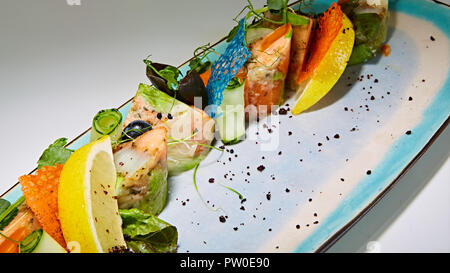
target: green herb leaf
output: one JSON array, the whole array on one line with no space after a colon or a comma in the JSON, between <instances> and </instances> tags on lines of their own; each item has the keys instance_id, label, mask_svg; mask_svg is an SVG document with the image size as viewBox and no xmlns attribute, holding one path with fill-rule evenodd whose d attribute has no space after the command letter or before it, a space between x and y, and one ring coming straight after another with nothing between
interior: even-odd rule
<instances>
[{"instance_id":1,"label":"green herb leaf","mask_svg":"<svg viewBox=\"0 0 450 273\"><path fill-rule=\"evenodd\" d=\"M22 253L31 253L36 247L39 243L41 239L43 234L43 230L41 229L34 231L24 239L20 242L19 247L19 252Z\"/></svg>"},{"instance_id":2,"label":"green herb leaf","mask_svg":"<svg viewBox=\"0 0 450 273\"><path fill-rule=\"evenodd\" d=\"M237 33L240 25L239 24L233 28L229 33L227 37L226 42L231 42Z\"/></svg>"},{"instance_id":3,"label":"green herb leaf","mask_svg":"<svg viewBox=\"0 0 450 273\"><path fill-rule=\"evenodd\" d=\"M238 77L235 77L231 79L226 88L227 89L231 90L234 89L238 88L238 87L242 86L243 83L244 85L244 81L239 79Z\"/></svg>"},{"instance_id":4,"label":"green herb leaf","mask_svg":"<svg viewBox=\"0 0 450 273\"><path fill-rule=\"evenodd\" d=\"M177 90L179 85L178 78L181 74L181 73L178 68L169 65L163 69L159 71L153 66L151 61L145 58L144 62L147 66L151 68L154 72L162 78L167 81L167 86L172 90Z\"/></svg>"},{"instance_id":5,"label":"green herb leaf","mask_svg":"<svg viewBox=\"0 0 450 273\"><path fill-rule=\"evenodd\" d=\"M18 213L18 206L22 204L24 202L25 198L22 196L15 202L11 205L8 205L8 207L5 205L10 203L4 199L0 199L3 209L0 209L0 230L3 230L15 217Z\"/></svg>"},{"instance_id":6,"label":"green herb leaf","mask_svg":"<svg viewBox=\"0 0 450 273\"><path fill-rule=\"evenodd\" d=\"M7 215L6 215L0 223L0 230L3 230L6 226L10 225L9 224L15 217L18 213L18 209L16 208L15 208Z\"/></svg>"},{"instance_id":7,"label":"green herb leaf","mask_svg":"<svg viewBox=\"0 0 450 273\"><path fill-rule=\"evenodd\" d=\"M306 18L306 17L292 13L293 12L288 12L287 14L287 18L288 22L292 24L293 26L304 25L308 25L309 23L309 19Z\"/></svg>"},{"instance_id":8,"label":"green herb leaf","mask_svg":"<svg viewBox=\"0 0 450 273\"><path fill-rule=\"evenodd\" d=\"M13 210L12 212L14 213L8 213L8 215L5 215L3 219L3 220L0 221L0 230L3 230L14 218L18 211L17 212L17 209ZM2 216L5 211L11 206L10 202L4 199L0 199L0 216Z\"/></svg>"},{"instance_id":9,"label":"green herb leaf","mask_svg":"<svg viewBox=\"0 0 450 273\"><path fill-rule=\"evenodd\" d=\"M38 169L40 169L45 166L52 166L55 164L64 164L70 156L73 151L64 147L67 143L67 139L65 138L59 138L45 150L39 159L37 163L38 163Z\"/></svg>"},{"instance_id":10,"label":"green herb leaf","mask_svg":"<svg viewBox=\"0 0 450 273\"><path fill-rule=\"evenodd\" d=\"M173 90L177 90L178 88L178 78L181 73L180 72L178 69L178 68L172 66L168 66L162 70L159 71L159 72L163 78L167 81L168 86Z\"/></svg>"},{"instance_id":11,"label":"green herb leaf","mask_svg":"<svg viewBox=\"0 0 450 273\"><path fill-rule=\"evenodd\" d=\"M287 1L281 0L267 0L267 5L271 11L280 11L284 8L287 3Z\"/></svg>"},{"instance_id":12,"label":"green herb leaf","mask_svg":"<svg viewBox=\"0 0 450 273\"><path fill-rule=\"evenodd\" d=\"M201 74L206 71L211 67L212 63L208 58L208 54L212 52L218 54L215 50L211 48L209 43L199 47L194 50L194 57L189 63L189 68L190 68L187 74L191 73L194 70L200 74Z\"/></svg>"},{"instance_id":13,"label":"green herb leaf","mask_svg":"<svg viewBox=\"0 0 450 273\"><path fill-rule=\"evenodd\" d=\"M191 71L195 70L196 71L200 74L201 74L206 71L211 67L212 63L213 62L207 61L203 62L201 57L196 57L189 62L189 65L190 69L188 73Z\"/></svg>"},{"instance_id":14,"label":"green herb leaf","mask_svg":"<svg viewBox=\"0 0 450 273\"><path fill-rule=\"evenodd\" d=\"M11 204L10 202L4 199L0 199L0 216L5 210L6 212L6 210Z\"/></svg>"},{"instance_id":15,"label":"green herb leaf","mask_svg":"<svg viewBox=\"0 0 450 273\"><path fill-rule=\"evenodd\" d=\"M161 220L155 216L144 212L138 209L133 208L128 210L118 210L123 220L122 226L124 235L128 246L130 248L135 252L144 253L159 253L176 252L177 248L178 235L176 227L173 226Z\"/></svg>"}]
</instances>

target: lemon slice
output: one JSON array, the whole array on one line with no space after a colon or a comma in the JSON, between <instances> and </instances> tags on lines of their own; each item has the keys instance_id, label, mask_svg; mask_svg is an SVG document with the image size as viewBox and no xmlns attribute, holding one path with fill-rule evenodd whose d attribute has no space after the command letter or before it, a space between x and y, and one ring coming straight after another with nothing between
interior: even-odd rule
<instances>
[{"instance_id":1,"label":"lemon slice","mask_svg":"<svg viewBox=\"0 0 450 273\"><path fill-rule=\"evenodd\" d=\"M296 101L295 106L292 111L293 115L297 115L304 111L316 103L331 90L341 76L345 69L352 52L355 36L352 23L344 13L343 18L343 23L341 29L322 60L309 79L301 83L296 94Z\"/></svg>"},{"instance_id":2,"label":"lemon slice","mask_svg":"<svg viewBox=\"0 0 450 273\"><path fill-rule=\"evenodd\" d=\"M110 136L105 136L98 140L82 147L74 152L65 164L61 173L60 182L58 189L58 202L59 216L62 230L65 240L69 243L73 242L79 244L80 252L107 252L111 250L115 247L120 247L125 246L121 225L121 219L118 212L118 207L115 189L116 173L112 152Z\"/></svg>"}]
</instances>

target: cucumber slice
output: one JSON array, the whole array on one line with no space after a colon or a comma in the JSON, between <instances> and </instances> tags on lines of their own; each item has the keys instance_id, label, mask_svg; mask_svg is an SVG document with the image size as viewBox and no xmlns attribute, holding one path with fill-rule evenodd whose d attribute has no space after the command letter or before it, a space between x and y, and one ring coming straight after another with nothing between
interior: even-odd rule
<instances>
[{"instance_id":1,"label":"cucumber slice","mask_svg":"<svg viewBox=\"0 0 450 273\"><path fill-rule=\"evenodd\" d=\"M91 135L91 142L99 139L103 136L108 135L111 137L111 141L113 144L119 140L121 136L122 132L121 123L122 125L122 114L116 109L109 109L105 110L100 110L95 116L93 120Z\"/></svg>"},{"instance_id":2,"label":"cucumber slice","mask_svg":"<svg viewBox=\"0 0 450 273\"><path fill-rule=\"evenodd\" d=\"M54 240L50 235L41 229L34 231L29 235L20 243L19 248L21 253L66 253L67 251Z\"/></svg>"},{"instance_id":3,"label":"cucumber slice","mask_svg":"<svg viewBox=\"0 0 450 273\"><path fill-rule=\"evenodd\" d=\"M244 100L244 80L241 82L238 78L233 78L228 86L223 93L223 99L221 104L219 108L219 116L216 120L221 138L224 144L234 144L240 141L243 136L245 136L245 123Z\"/></svg>"},{"instance_id":4,"label":"cucumber slice","mask_svg":"<svg viewBox=\"0 0 450 273\"><path fill-rule=\"evenodd\" d=\"M257 27L253 28L248 28L247 31L246 38L247 44L250 44L264 37L270 33L273 32L273 29L269 28L261 27Z\"/></svg>"}]
</instances>

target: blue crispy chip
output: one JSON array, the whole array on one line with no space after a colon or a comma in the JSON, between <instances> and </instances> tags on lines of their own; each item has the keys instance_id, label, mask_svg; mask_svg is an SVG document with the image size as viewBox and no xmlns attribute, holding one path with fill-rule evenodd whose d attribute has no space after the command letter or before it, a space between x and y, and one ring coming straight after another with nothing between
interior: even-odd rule
<instances>
[{"instance_id":1,"label":"blue crispy chip","mask_svg":"<svg viewBox=\"0 0 450 273\"><path fill-rule=\"evenodd\" d=\"M211 68L211 75L207 84L208 102L211 108L209 112L210 116L214 118L218 107L221 103L223 98L223 92L232 78L236 75L239 70L244 64L251 54L246 45L246 22L244 18L239 23L239 27L237 33L227 47L225 51L216 62L215 61Z\"/></svg>"}]
</instances>

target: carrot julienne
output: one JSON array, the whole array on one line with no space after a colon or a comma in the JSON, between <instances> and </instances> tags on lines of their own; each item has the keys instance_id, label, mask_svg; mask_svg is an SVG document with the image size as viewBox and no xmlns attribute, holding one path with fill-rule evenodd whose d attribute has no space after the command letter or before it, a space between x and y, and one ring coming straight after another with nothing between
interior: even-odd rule
<instances>
[{"instance_id":1,"label":"carrot julienne","mask_svg":"<svg viewBox=\"0 0 450 273\"><path fill-rule=\"evenodd\" d=\"M211 69L208 69L208 70L204 72L201 74L200 75L200 76L202 80L206 87L211 74Z\"/></svg>"},{"instance_id":2,"label":"carrot julienne","mask_svg":"<svg viewBox=\"0 0 450 273\"><path fill-rule=\"evenodd\" d=\"M61 246L65 247L66 245L62 232L58 216L58 192L59 178L63 167L60 163L53 166L44 166L34 174L21 176L18 180L22 186L22 190L27 204L30 208L45 231L58 242Z\"/></svg>"},{"instance_id":3,"label":"carrot julienne","mask_svg":"<svg viewBox=\"0 0 450 273\"><path fill-rule=\"evenodd\" d=\"M318 28L315 30L311 46L309 50L310 53L308 58L303 66L302 70L297 79L297 84L309 78L314 71L318 66L326 54L342 27L343 21L343 13L339 5L334 2L329 8L323 15L319 20L318 24Z\"/></svg>"}]
</instances>

